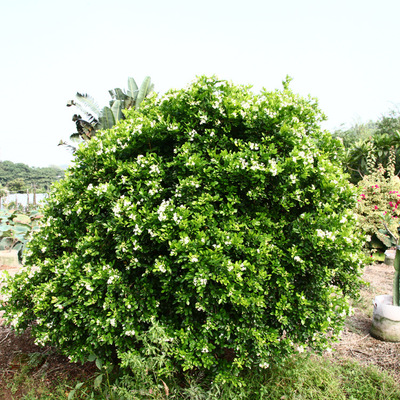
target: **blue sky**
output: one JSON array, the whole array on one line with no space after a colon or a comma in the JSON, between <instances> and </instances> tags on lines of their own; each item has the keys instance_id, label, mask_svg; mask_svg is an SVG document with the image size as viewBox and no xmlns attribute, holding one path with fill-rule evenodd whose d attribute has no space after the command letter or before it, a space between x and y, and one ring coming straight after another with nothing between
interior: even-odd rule
<instances>
[{"instance_id":1,"label":"blue sky","mask_svg":"<svg viewBox=\"0 0 400 400\"><path fill-rule=\"evenodd\" d=\"M108 90L117 87L126 88L128 75L139 83L150 74L156 91L162 93L171 88L182 88L197 75L215 75L238 84L252 84L256 91L263 87L269 90L279 89L286 75L293 77L291 87L295 92L316 97L328 120L324 127L329 130L377 118L400 105L400 23L400 1L396 0L278 0L249 0L245 1L205 0L201 1L181 0L113 0L71 0L67 1L43 0L2 0L0 4L1 71L0 78L1 98L0 159L36 166L68 164L72 157L67 150L56 145L62 139L66 139L76 130L71 119L74 111L65 106L77 91L90 94L103 106L109 101Z\"/></svg>"}]
</instances>

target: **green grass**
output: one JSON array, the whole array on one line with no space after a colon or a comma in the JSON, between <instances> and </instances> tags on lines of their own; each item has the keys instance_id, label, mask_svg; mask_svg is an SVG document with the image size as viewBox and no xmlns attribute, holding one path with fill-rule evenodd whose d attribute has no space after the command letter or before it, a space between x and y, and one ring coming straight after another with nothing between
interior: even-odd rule
<instances>
[{"instance_id":1,"label":"green grass","mask_svg":"<svg viewBox=\"0 0 400 400\"><path fill-rule=\"evenodd\" d=\"M118 399L123 398L115 393L127 392L127 399L148 399L165 400L169 399L190 400L237 400L241 399L252 400L368 400L400 400L400 385L389 375L373 366L366 367L351 361L338 361L330 357L297 355L283 367L273 367L267 370L247 372L243 377L244 385L240 386L229 384L217 384L212 382L204 376L191 376L187 375L179 379L165 381L149 376L149 380L140 376L138 382L131 378L118 379L115 384L105 384L105 378L96 391L93 386L95 377L83 383L75 393L74 399ZM8 394L14 396L9 398L30 400L37 399L66 399L76 383L57 382L54 386L49 388L42 376L37 379L30 377L29 371L20 371L8 385ZM119 387L117 392L109 390L115 386ZM0 392L0 399L4 398L4 392Z\"/></svg>"}]
</instances>

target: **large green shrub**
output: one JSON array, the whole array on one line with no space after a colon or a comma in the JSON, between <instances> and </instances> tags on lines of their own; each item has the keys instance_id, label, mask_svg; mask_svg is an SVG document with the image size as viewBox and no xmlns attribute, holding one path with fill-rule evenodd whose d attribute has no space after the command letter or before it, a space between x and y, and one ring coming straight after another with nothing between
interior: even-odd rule
<instances>
[{"instance_id":1,"label":"large green shrub","mask_svg":"<svg viewBox=\"0 0 400 400\"><path fill-rule=\"evenodd\" d=\"M322 349L341 331L348 308L348 296L358 292L360 239L353 233L355 195L336 160L340 144L318 126L323 117L314 100L301 98L291 92L286 81L282 91L253 93L248 88L202 76L184 90L171 91L159 99L154 96L143 102L141 111L129 110L125 121L80 147L65 179L56 184L45 208L45 225L31 242L25 265L36 265L36 272L28 267L9 284L5 318L16 328L23 329L30 325L38 343L52 343L76 361L95 354L102 359L129 361L133 357L145 355L149 344L141 338L156 324L172 342L166 359L184 369L205 368L225 376L248 367L266 367L281 360L286 355L308 347Z\"/></svg>"}]
</instances>

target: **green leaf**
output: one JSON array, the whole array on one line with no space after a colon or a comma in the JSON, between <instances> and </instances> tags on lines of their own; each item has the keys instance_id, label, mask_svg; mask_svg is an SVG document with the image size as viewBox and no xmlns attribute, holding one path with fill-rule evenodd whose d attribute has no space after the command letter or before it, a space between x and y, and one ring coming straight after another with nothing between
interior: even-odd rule
<instances>
[{"instance_id":1,"label":"green leaf","mask_svg":"<svg viewBox=\"0 0 400 400\"><path fill-rule=\"evenodd\" d=\"M102 374L98 375L94 381L94 388L97 389L99 388L102 382L103 379L103 375L105 374Z\"/></svg>"},{"instance_id":2,"label":"green leaf","mask_svg":"<svg viewBox=\"0 0 400 400\"><path fill-rule=\"evenodd\" d=\"M134 99L136 100L136 99L138 95L138 87L134 79L135 78L129 77L128 80L128 95Z\"/></svg>"},{"instance_id":3,"label":"green leaf","mask_svg":"<svg viewBox=\"0 0 400 400\"><path fill-rule=\"evenodd\" d=\"M27 224L17 223L14 226L14 230L19 233L25 233L30 231L31 229L30 225Z\"/></svg>"},{"instance_id":4,"label":"green leaf","mask_svg":"<svg viewBox=\"0 0 400 400\"><path fill-rule=\"evenodd\" d=\"M8 249L12 247L14 243L14 240L12 238L6 237L7 238L2 238L0 241L0 250L4 250Z\"/></svg>"},{"instance_id":5,"label":"green leaf","mask_svg":"<svg viewBox=\"0 0 400 400\"><path fill-rule=\"evenodd\" d=\"M120 100L116 100L113 104L111 109L116 123L120 120L123 119L123 115L121 109L121 102Z\"/></svg>"},{"instance_id":6,"label":"green leaf","mask_svg":"<svg viewBox=\"0 0 400 400\"><path fill-rule=\"evenodd\" d=\"M104 107L103 109L100 117L99 120L101 127L101 129L111 129L115 124L116 123L113 112L109 107Z\"/></svg>"},{"instance_id":7,"label":"green leaf","mask_svg":"<svg viewBox=\"0 0 400 400\"><path fill-rule=\"evenodd\" d=\"M98 369L101 370L103 366L102 361L101 362L100 358L96 358L96 359L95 363Z\"/></svg>"},{"instance_id":8,"label":"green leaf","mask_svg":"<svg viewBox=\"0 0 400 400\"><path fill-rule=\"evenodd\" d=\"M135 109L139 109L140 105L140 104L149 92L149 88L151 83L151 79L148 75L144 80L141 86L136 100Z\"/></svg>"}]
</instances>

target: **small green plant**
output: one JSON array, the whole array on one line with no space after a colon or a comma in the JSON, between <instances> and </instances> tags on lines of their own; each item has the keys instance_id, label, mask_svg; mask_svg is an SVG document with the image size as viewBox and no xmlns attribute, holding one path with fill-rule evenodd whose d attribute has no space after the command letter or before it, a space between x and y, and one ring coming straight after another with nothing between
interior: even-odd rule
<instances>
[{"instance_id":1,"label":"small green plant","mask_svg":"<svg viewBox=\"0 0 400 400\"><path fill-rule=\"evenodd\" d=\"M212 377L200 373L194 374L175 375L161 385L153 385L144 384L139 375L119 377L109 384L112 392L97 390L88 390L88 386L82 383L78 384L72 398L89 398L139 400L147 399L160 400L176 399L191 400L271 400L279 399L286 400L304 399L327 400L396 400L400 399L400 386L388 373L381 371L374 366L364 366L349 360L339 362L331 358L307 354L299 354L288 359L282 366L272 366L267 370L248 370L241 375L244 384L240 387L229 382L216 382Z\"/></svg>"},{"instance_id":2,"label":"small green plant","mask_svg":"<svg viewBox=\"0 0 400 400\"><path fill-rule=\"evenodd\" d=\"M36 210L29 213L29 215L19 213L17 210L5 208L0 210L0 250L17 250L19 261L22 262L24 249L32 233L39 229L40 219L42 215L41 212Z\"/></svg>"}]
</instances>

